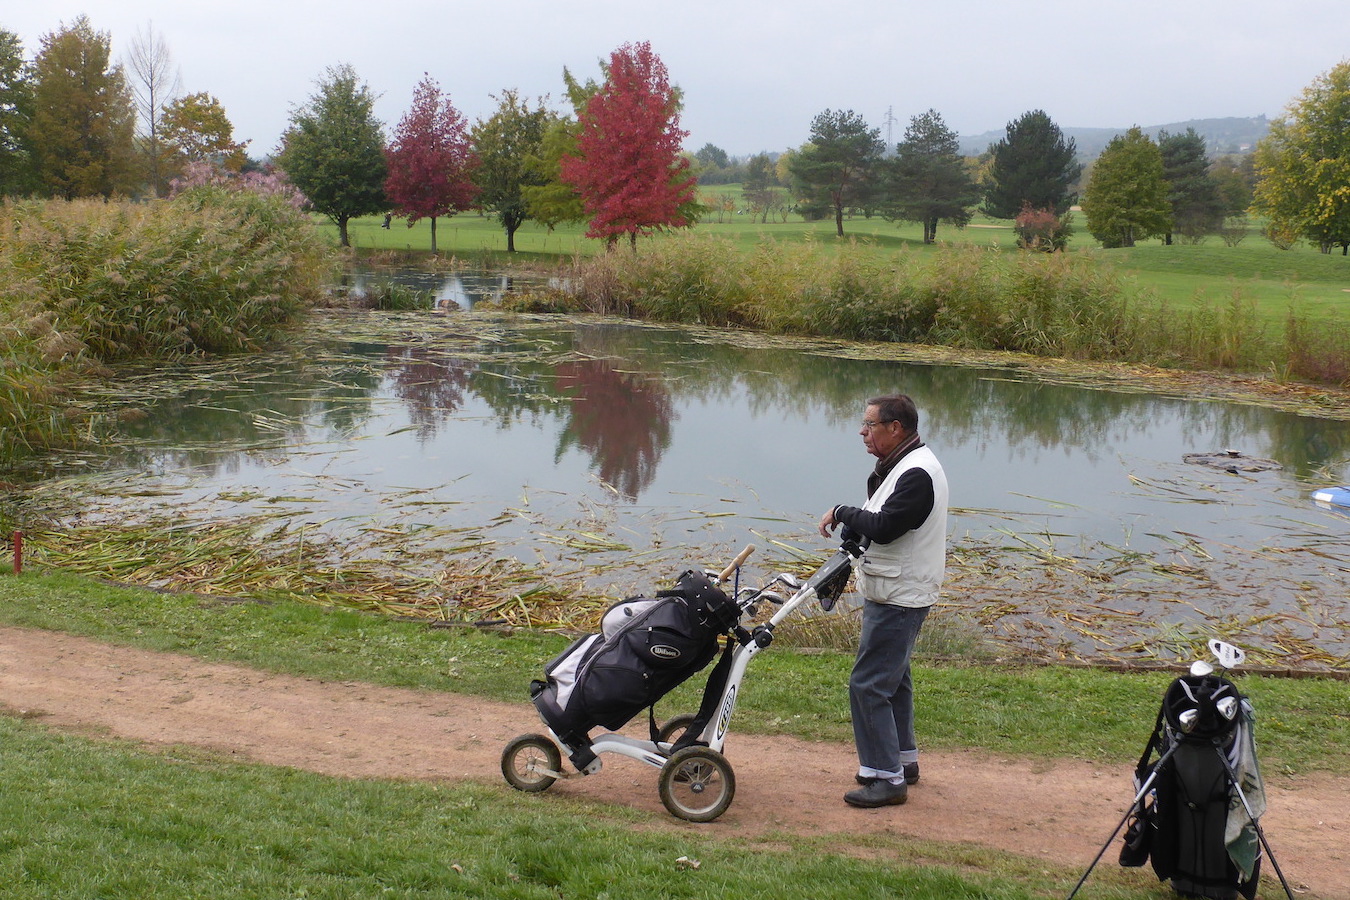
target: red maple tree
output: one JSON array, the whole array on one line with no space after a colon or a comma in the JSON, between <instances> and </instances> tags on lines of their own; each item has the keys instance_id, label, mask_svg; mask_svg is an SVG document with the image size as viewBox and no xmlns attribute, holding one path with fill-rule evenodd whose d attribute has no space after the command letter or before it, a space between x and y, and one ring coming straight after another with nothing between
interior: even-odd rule
<instances>
[{"instance_id":1,"label":"red maple tree","mask_svg":"<svg viewBox=\"0 0 1350 900\"><path fill-rule=\"evenodd\" d=\"M604 84L579 113L576 153L562 156L561 177L578 191L590 221L586 237L606 239L612 245L624 234L635 244L638 235L669 227L692 225L696 179L689 171L689 162L680 155L682 139L689 133L679 128L679 96L670 85L666 68L647 42L623 45L611 55Z\"/></svg>"},{"instance_id":2,"label":"red maple tree","mask_svg":"<svg viewBox=\"0 0 1350 900\"><path fill-rule=\"evenodd\" d=\"M431 219L431 251L437 252L436 223L438 218L471 208L479 192L472 178L479 164L468 135L466 120L430 76L425 76L415 90L412 105L399 122L393 140L386 150L388 173L385 188L397 214L407 219L409 226L423 218Z\"/></svg>"}]
</instances>

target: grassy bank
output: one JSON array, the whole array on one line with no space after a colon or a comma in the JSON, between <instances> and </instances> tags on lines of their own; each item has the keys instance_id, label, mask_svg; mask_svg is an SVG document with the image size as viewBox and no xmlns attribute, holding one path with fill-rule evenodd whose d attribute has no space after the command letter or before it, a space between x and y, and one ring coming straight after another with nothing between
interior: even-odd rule
<instances>
[{"instance_id":1,"label":"grassy bank","mask_svg":"<svg viewBox=\"0 0 1350 900\"><path fill-rule=\"evenodd\" d=\"M26 569L22 577L0 577L0 622L69 632L144 648L174 651L328 680L364 680L383 684L476 694L498 700L527 703L527 684L570 638L531 630L505 635L462 627L440 628L347 610L323 609L295 602L239 602L121 587L56 572L41 574ZM939 750L971 747L1026 758L1072 757L1105 762L1137 758L1170 675L1164 672L1128 673L1081 668L975 665L923 665L920 716L925 723L924 746ZM850 740L846 687L851 658L847 652L795 653L784 649L760 657L738 706L737 730L829 740ZM1342 771L1350 762L1350 719L1345 713L1350 684L1332 679L1284 679L1240 675L1241 686L1254 697L1260 719L1260 739L1266 766L1278 772ZM672 699L671 715L690 699L682 694Z\"/></svg>"},{"instance_id":2,"label":"grassy bank","mask_svg":"<svg viewBox=\"0 0 1350 900\"><path fill-rule=\"evenodd\" d=\"M0 726L0 897L419 897L843 897L900 895L916 899L1062 897L1082 871L969 848L869 832L842 845L826 838L759 841L716 829L650 828L628 810L555 797L543 801L497 784L396 783L335 779L287 769L241 765L183 747L158 752L51 732L37 720L9 710ZM358 681L475 694L527 705L525 686L566 640L555 635L446 629L287 602L240 603L117 587L63 574L0 575L0 624L45 628L327 680ZM1069 756L1127 769L1142 747L1168 674L1130 675L1089 670L922 665L916 673L925 748L972 748L1033 761ZM1267 778L1286 779L1317 771L1343 772L1350 753L1345 682L1237 676L1259 710L1258 737ZM845 654L799 654L775 650L758 658L737 712L736 731L849 740L845 683L849 660ZM1166 897L1168 890L1142 873L1104 864L1092 875L1093 898ZM681 711L695 701L686 689L662 713Z\"/></svg>"},{"instance_id":3,"label":"grassy bank","mask_svg":"<svg viewBox=\"0 0 1350 900\"><path fill-rule=\"evenodd\" d=\"M162 359L249 349L268 341L320 295L332 256L304 215L276 199L206 187L167 201L140 204L88 201L6 202L0 210L0 362L0 461L21 452L70 443L77 433L90 430L93 412L76 401L79 383L110 364L137 358Z\"/></svg>"}]
</instances>

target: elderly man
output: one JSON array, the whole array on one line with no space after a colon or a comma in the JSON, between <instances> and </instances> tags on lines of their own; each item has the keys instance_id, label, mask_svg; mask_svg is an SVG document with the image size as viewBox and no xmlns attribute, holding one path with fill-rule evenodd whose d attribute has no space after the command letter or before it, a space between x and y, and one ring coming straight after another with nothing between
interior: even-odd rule
<instances>
[{"instance_id":1,"label":"elderly man","mask_svg":"<svg viewBox=\"0 0 1350 900\"><path fill-rule=\"evenodd\" d=\"M849 683L852 719L859 761L858 788L844 794L846 804L867 808L905 803L909 784L919 781L918 752L913 721L913 688L910 665L913 647L930 607L937 599L945 571L948 487L944 470L934 453L919 439L917 407L907 395L878 397L867 402L860 432L867 451L878 460L867 484L868 499L861 508L841 504L823 513L818 529L825 538L841 524L843 539L870 539L857 571L857 585L864 599L861 637Z\"/></svg>"}]
</instances>

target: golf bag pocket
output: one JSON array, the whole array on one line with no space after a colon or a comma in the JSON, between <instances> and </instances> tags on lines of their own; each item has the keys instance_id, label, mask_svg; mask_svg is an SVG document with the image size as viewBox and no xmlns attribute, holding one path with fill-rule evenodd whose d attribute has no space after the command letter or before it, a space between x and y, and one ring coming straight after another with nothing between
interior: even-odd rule
<instances>
[{"instance_id":1,"label":"golf bag pocket","mask_svg":"<svg viewBox=\"0 0 1350 900\"><path fill-rule=\"evenodd\" d=\"M1119 857L1119 864L1123 867L1141 867L1149 861L1153 834L1156 827L1154 806L1150 804L1134 809L1128 820Z\"/></svg>"}]
</instances>

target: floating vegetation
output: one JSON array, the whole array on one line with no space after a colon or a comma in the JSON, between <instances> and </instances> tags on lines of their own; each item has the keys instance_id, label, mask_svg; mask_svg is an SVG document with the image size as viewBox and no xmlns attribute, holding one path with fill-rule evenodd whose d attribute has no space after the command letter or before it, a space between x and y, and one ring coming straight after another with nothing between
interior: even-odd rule
<instances>
[{"instance_id":1,"label":"floating vegetation","mask_svg":"<svg viewBox=\"0 0 1350 900\"><path fill-rule=\"evenodd\" d=\"M734 512L743 485L718 484L713 495L679 494L680 509L633 507L636 490L601 472L584 496L536 486L486 511L462 491L441 490L463 477L452 472L434 488L386 483L378 490L334 460L360 452L355 443L384 433L415 441L434 431L454 404L434 388L459 389L443 372L465 369L511 398L509 416L545 415L561 401L521 374L527 365L568 367L602 357L560 338L558 317L495 317L336 310L315 316L294 344L263 356L272 365L260 373L255 359L186 360L176 368L130 372L92 399L124 423L121 431L103 435L99 452L55 456L66 472L101 473L111 454L136 448L136 410L156 403L221 413L210 438L158 449L135 473L71 475L0 496L0 512L25 528L28 562L151 587L221 597L292 600L435 622L587 631L615 599L662 589L690 565L720 568L750 533L761 550L749 561L746 580L786 570L806 577L829 552L807 523L750 505L753 516ZM1051 513L1033 518L998 509L953 509L962 529L953 537L944 596L925 633L943 624L942 652L955 656L1147 664L1190 659L1214 635L1242 644L1255 665L1312 671L1350 670L1350 543L1321 523L1280 520L1269 543L1243 547L1150 523L1146 553L1126 540L1109 543L1071 533L1069 504L1018 492ZM1254 480L1241 474L1222 490L1190 474L1208 469L1178 464L1175 471L1123 474L1138 495L1179 505L1233 504ZM916 349L692 329L698 340L744 343L789 352L899 359ZM193 474L219 465L222 447L288 477L263 489L218 488ZM793 645L847 648L855 638L855 616L796 616L781 633ZM394 380L413 417L384 424L380 399L357 398L351 385ZM384 358L341 352L344 341L378 346ZM671 353L675 378L693 380L692 364ZM641 373L617 360L610 370L616 377L639 378ZM1061 377L1092 384L1087 368Z\"/></svg>"}]
</instances>

